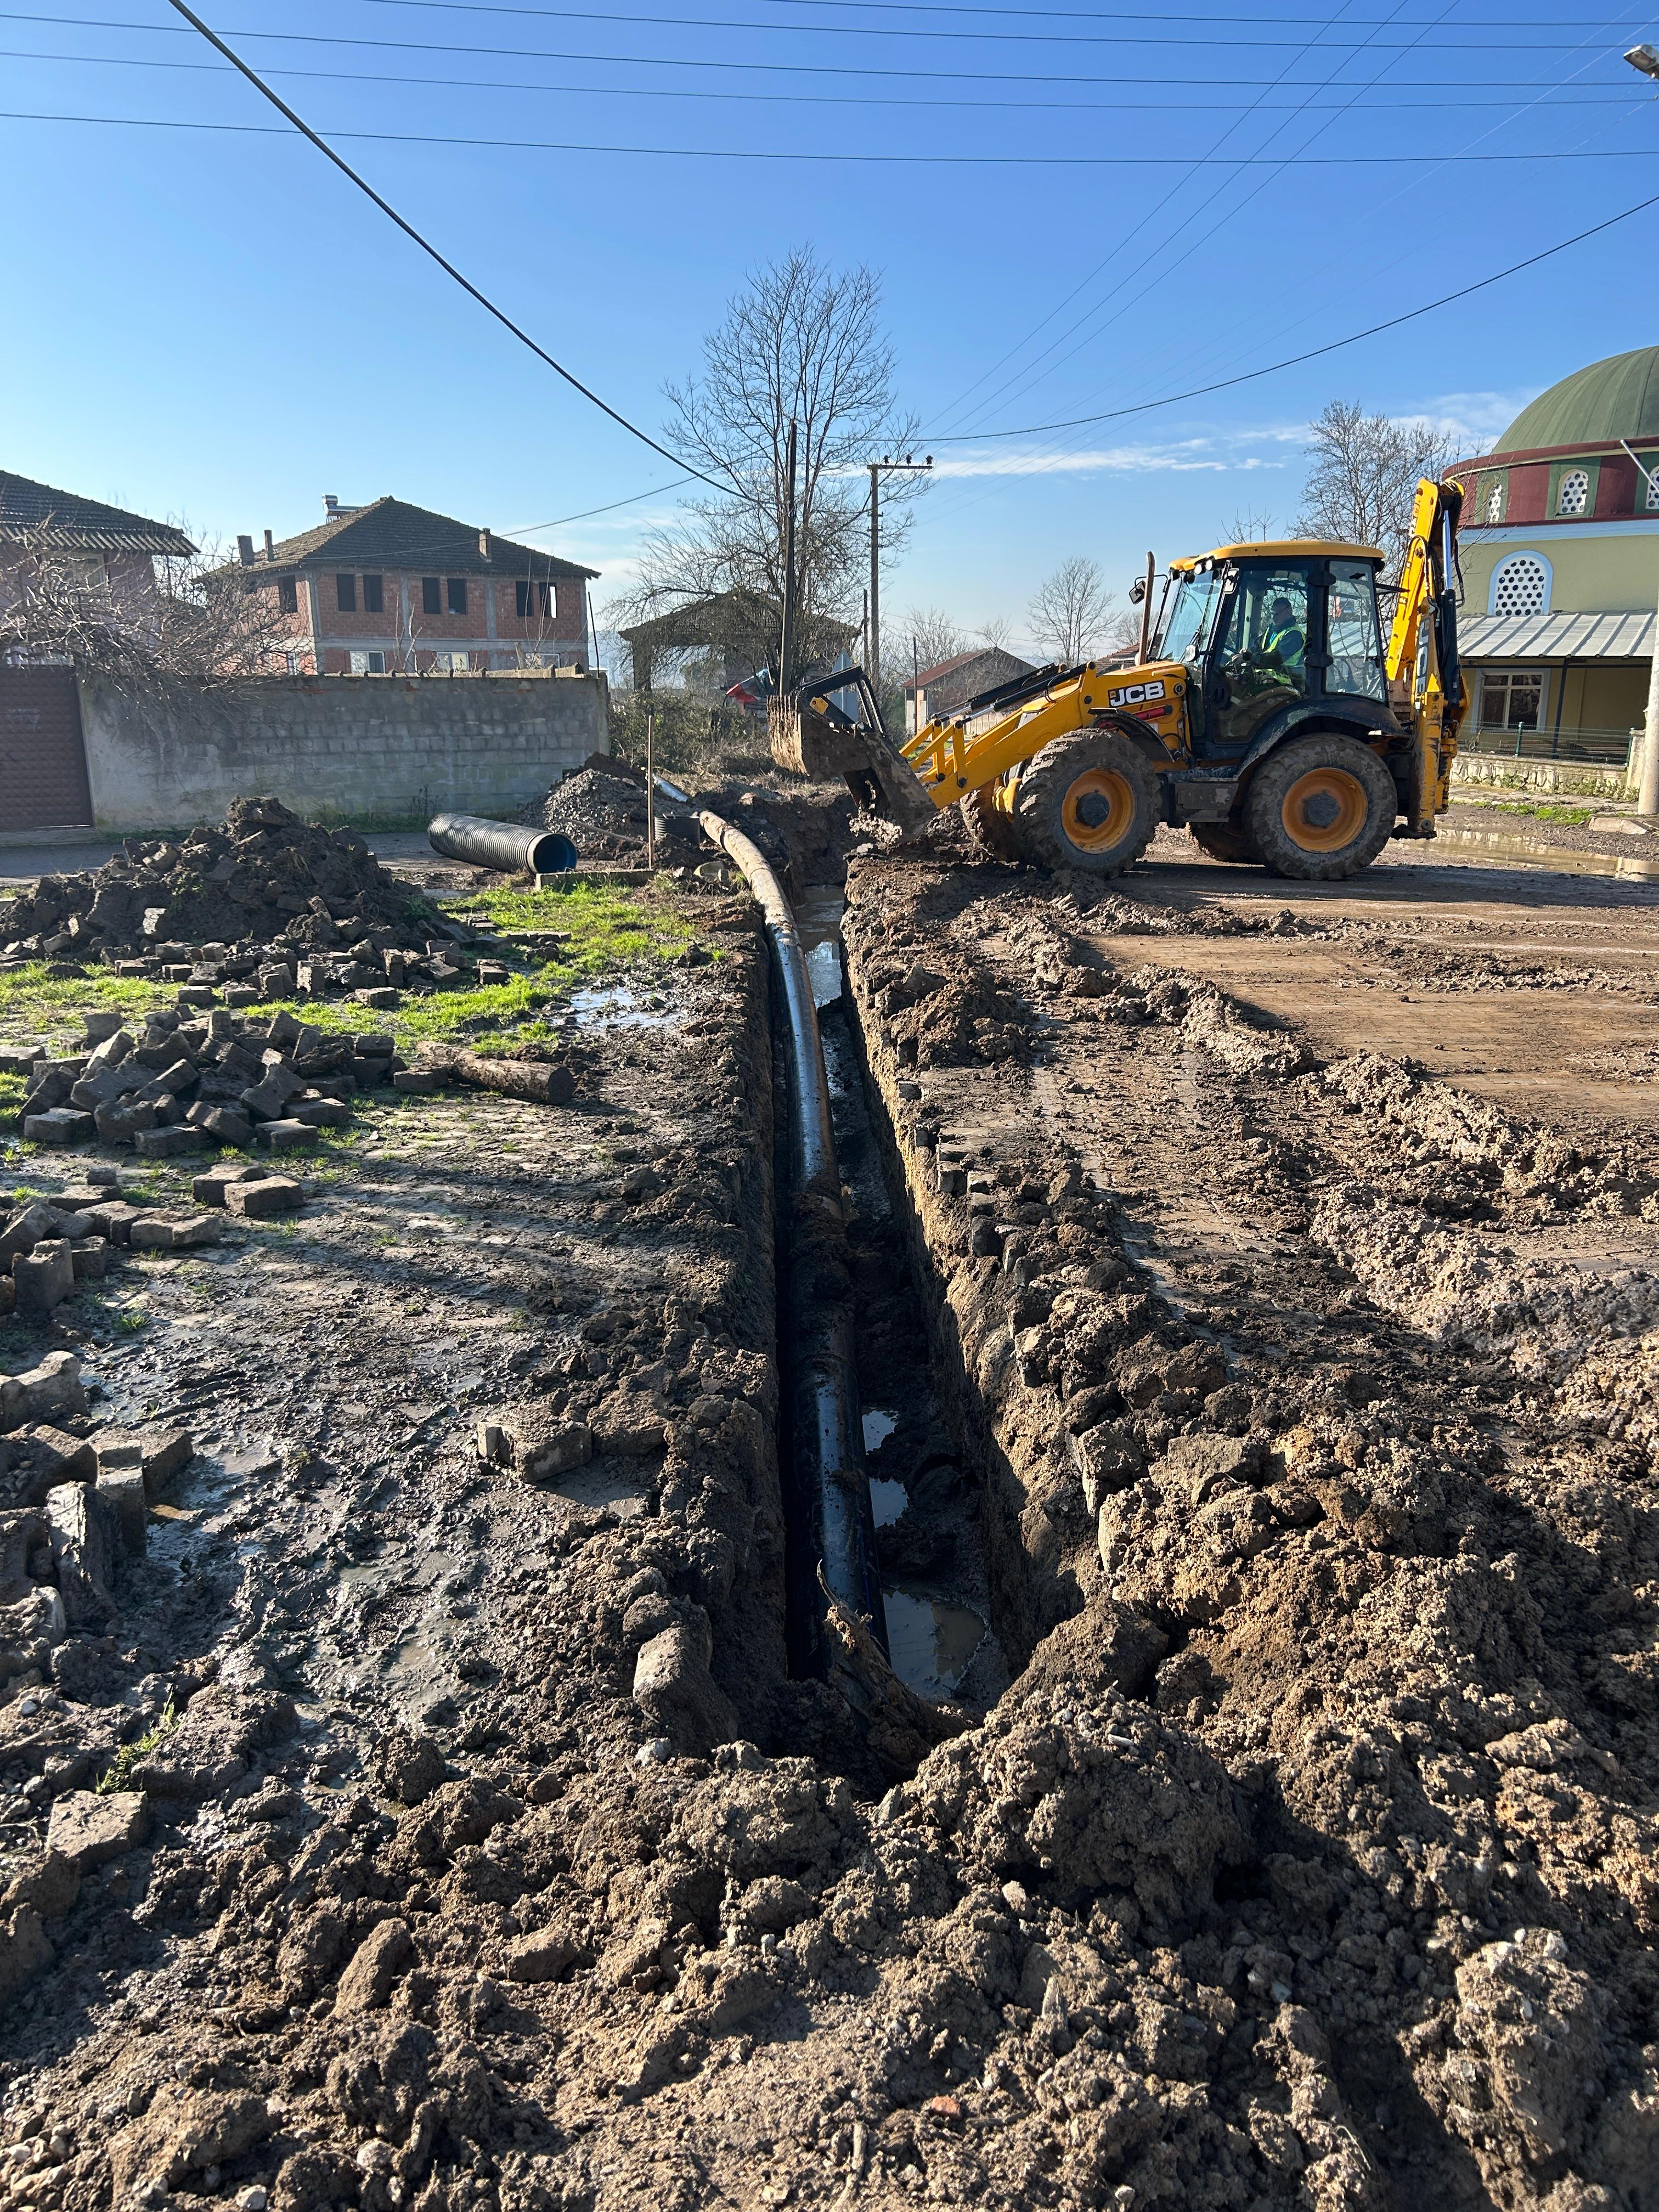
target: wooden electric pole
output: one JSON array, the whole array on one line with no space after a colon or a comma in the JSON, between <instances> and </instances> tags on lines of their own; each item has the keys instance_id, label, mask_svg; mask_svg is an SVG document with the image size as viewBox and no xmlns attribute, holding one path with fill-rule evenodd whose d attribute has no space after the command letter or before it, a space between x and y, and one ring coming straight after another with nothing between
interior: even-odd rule
<instances>
[{"instance_id":1,"label":"wooden electric pole","mask_svg":"<svg viewBox=\"0 0 1659 2212\"><path fill-rule=\"evenodd\" d=\"M796 574L797 424L792 419L788 433L786 470L786 512L784 532L784 584L778 695L787 697L793 684L796 649Z\"/></svg>"},{"instance_id":2,"label":"wooden electric pole","mask_svg":"<svg viewBox=\"0 0 1659 2212\"><path fill-rule=\"evenodd\" d=\"M881 472L923 473L932 470L933 458L929 455L920 464L907 455L902 459L883 458L867 464L870 478L870 574L868 603L866 672L878 701L880 695L879 534L878 490Z\"/></svg>"}]
</instances>

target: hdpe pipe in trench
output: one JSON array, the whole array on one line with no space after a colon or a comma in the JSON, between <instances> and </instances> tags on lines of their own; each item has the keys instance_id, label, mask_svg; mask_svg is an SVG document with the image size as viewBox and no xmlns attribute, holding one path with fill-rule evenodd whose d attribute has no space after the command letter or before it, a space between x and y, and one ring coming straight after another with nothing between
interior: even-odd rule
<instances>
[{"instance_id":1,"label":"hdpe pipe in trench","mask_svg":"<svg viewBox=\"0 0 1659 2212\"><path fill-rule=\"evenodd\" d=\"M797 1674L826 1673L829 1657L818 1575L836 1601L867 1619L884 1651L889 1647L857 1389L850 1279L846 1264L844 1218L824 1061L807 969L790 908L775 874L753 842L716 814L702 811L697 820L742 875L763 910L780 982L787 1054L790 1182L783 1348L787 1376L791 1456L788 1537L791 1662Z\"/></svg>"},{"instance_id":2,"label":"hdpe pipe in trench","mask_svg":"<svg viewBox=\"0 0 1659 2212\"><path fill-rule=\"evenodd\" d=\"M507 874L525 873L550 874L574 868L578 857L575 845L562 834L460 814L443 813L434 817L428 825L428 840L434 853Z\"/></svg>"}]
</instances>

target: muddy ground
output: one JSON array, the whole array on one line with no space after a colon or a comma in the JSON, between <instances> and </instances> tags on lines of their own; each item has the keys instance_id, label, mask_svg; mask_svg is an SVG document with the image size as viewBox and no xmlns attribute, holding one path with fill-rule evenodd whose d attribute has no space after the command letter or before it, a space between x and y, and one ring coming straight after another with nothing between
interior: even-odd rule
<instances>
[{"instance_id":1,"label":"muddy ground","mask_svg":"<svg viewBox=\"0 0 1659 2212\"><path fill-rule=\"evenodd\" d=\"M889 1587L947 1602L955 1656L933 1686L943 1741L908 1771L833 1692L786 1679L773 1261L775 1116L765 949L745 904L686 888L708 958L581 1030L574 1098L550 1109L472 1092L369 1101L290 1227L249 1223L201 1252L126 1259L112 1289L0 1340L13 1376L65 1350L82 1360L86 1408L52 1416L68 1437L187 1431L196 1455L155 1483L143 1555L111 1558L106 1621L63 1632L0 1705L5 1893L4 2201L48 2207L618 2208L948 2203L1066 2207L1547 2206L1551 2212L1653 2212L1659 2160L1654 1475L1659 1160L1650 1112L1656 906L1641 888L1418 861L1323 888L1175 860L1111 891L972 866L944 848L860 857L848 881L848 992L827 1024L842 1102L866 1404L891 1423L874 1453ZM17 1527L9 1601L40 1619L65 1556ZM832 842L768 814L786 854L821 872ZM67 1163L13 1148L17 1187L68 1182ZM167 1166L154 1194L185 1209L188 1177Z\"/></svg>"}]
</instances>

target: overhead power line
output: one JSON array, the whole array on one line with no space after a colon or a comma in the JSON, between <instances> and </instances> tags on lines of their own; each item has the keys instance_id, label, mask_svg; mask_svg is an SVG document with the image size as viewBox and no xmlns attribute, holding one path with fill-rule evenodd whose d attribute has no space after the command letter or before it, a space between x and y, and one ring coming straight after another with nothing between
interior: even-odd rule
<instances>
[{"instance_id":1,"label":"overhead power line","mask_svg":"<svg viewBox=\"0 0 1659 2212\"><path fill-rule=\"evenodd\" d=\"M402 40L355 38L334 34L246 30L237 34L243 40L453 56L462 55L501 60L525 59L686 71L842 78L957 82L976 85L1096 85L1123 90L1122 74L1089 76L1070 70L1056 73L939 70L925 64L895 69L821 64L725 60L698 57L655 56ZM94 27L162 36L191 36L185 25L159 25L125 19L83 19L0 10L0 21L50 23L54 27ZM1153 87L1245 89L1280 85L1282 77L1251 79L1231 73L1217 79L1197 79L1187 75L1157 78L1137 72L1137 88ZM1483 87L1543 92L1552 86L1534 80L1502 80L1483 76Z\"/></svg>"},{"instance_id":2,"label":"overhead power line","mask_svg":"<svg viewBox=\"0 0 1659 2212\"><path fill-rule=\"evenodd\" d=\"M1267 377L1356 344L1468 298L1576 246L1659 204L1659 195L1654 195L1513 264L1414 308L1273 363L1167 396L1088 415L1035 425L951 435L921 435L915 442L936 445L952 443L975 444L1095 425L1175 405Z\"/></svg>"},{"instance_id":3,"label":"overhead power line","mask_svg":"<svg viewBox=\"0 0 1659 2212\"><path fill-rule=\"evenodd\" d=\"M480 306L562 380L618 425L675 466L685 469L685 463L611 405L552 356L494 302L353 168L181 0L170 0L170 4L312 144L352 182L380 211ZM685 471L719 492L725 488L696 470Z\"/></svg>"},{"instance_id":4,"label":"overhead power line","mask_svg":"<svg viewBox=\"0 0 1659 2212\"><path fill-rule=\"evenodd\" d=\"M358 142L738 163L851 165L854 166L1224 167L1444 166L1455 161L1492 165L1626 159L1659 161L1659 149L1650 148L1506 153L1449 157L1432 153L1249 158L1228 156L915 154L611 144L471 135L343 130L332 137ZM558 374L633 434L679 466L684 464L611 408L537 344L350 169L325 142L301 125L301 129L379 206L473 297ZM289 135L274 126L179 118L151 118L27 111L0 111L0 119L234 135ZM262 87L272 102L289 113L276 94ZM725 494L730 489L703 476L699 478Z\"/></svg>"},{"instance_id":5,"label":"overhead power line","mask_svg":"<svg viewBox=\"0 0 1659 2212\"><path fill-rule=\"evenodd\" d=\"M935 15L1016 16L1023 19L1036 16L1062 20L1171 21L1217 24L1237 20L1225 15L1183 15L1171 13L1014 7L982 7L940 4L940 0L759 0L759 4L787 7L836 8L843 10ZM1461 18L1463 27L1497 28L1513 33L1518 28L1588 28L1580 19L1542 20L1520 26L1513 16L1490 19ZM1256 15L1250 19L1255 22L1317 29L1324 20L1320 17ZM1413 27L1408 21L1401 28Z\"/></svg>"},{"instance_id":6,"label":"overhead power line","mask_svg":"<svg viewBox=\"0 0 1659 2212\"><path fill-rule=\"evenodd\" d=\"M709 18L613 11L568 9L514 4L512 0L366 0L366 4L574 22L620 23L677 29L724 29L754 34L792 33L805 36L901 40L972 44L1069 45L1113 46L1155 45L1188 50L1209 46L1266 48L1298 46L1301 40L1261 39L1254 23L1238 17L1241 27L1232 36L1217 39L1173 39L1155 31L1114 35L1078 33L951 31L858 25L765 24L749 19ZM1436 43L1433 52L1490 52L1490 40L1447 40ZM1370 36L1331 42L1376 48L1380 44ZM1556 51L1584 51L1582 46L1557 47ZM1510 25L1511 35L1518 27L1529 32L1535 27ZM1409 49L1416 41L1399 42Z\"/></svg>"},{"instance_id":7,"label":"overhead power line","mask_svg":"<svg viewBox=\"0 0 1659 2212\"><path fill-rule=\"evenodd\" d=\"M793 106L821 105L999 112L1029 109L1052 112L1052 100L993 100L860 94L811 94L796 91L760 92L584 84L565 80L541 82L522 78L481 80L441 76L277 67L264 72L272 79L422 88L449 93L472 89L637 99ZM34 50L0 48L0 58L82 65L224 75L220 64L109 55L70 54ZM1414 112L1448 108L1462 112L1491 108L1512 111L1514 101L1466 99L1427 100L1403 87L1397 105ZM1189 109L1196 115L1221 115L1234 112L1272 115L1281 112L1279 105L1262 99L1249 103L1214 102ZM1551 107L1607 106L1605 94L1551 100ZM1121 100L1073 103L1079 112L1121 112ZM1367 105L1382 107L1391 103L1374 99Z\"/></svg>"}]
</instances>

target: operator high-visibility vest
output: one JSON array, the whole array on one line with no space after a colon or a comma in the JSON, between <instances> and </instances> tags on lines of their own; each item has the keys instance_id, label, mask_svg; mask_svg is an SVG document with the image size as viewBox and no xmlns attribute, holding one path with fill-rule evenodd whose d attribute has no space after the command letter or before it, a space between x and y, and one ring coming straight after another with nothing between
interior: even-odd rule
<instances>
[{"instance_id":1,"label":"operator high-visibility vest","mask_svg":"<svg viewBox=\"0 0 1659 2212\"><path fill-rule=\"evenodd\" d=\"M1266 651L1278 653L1282 666L1288 670L1300 670L1305 648L1305 635L1298 626L1292 624L1267 640Z\"/></svg>"}]
</instances>

